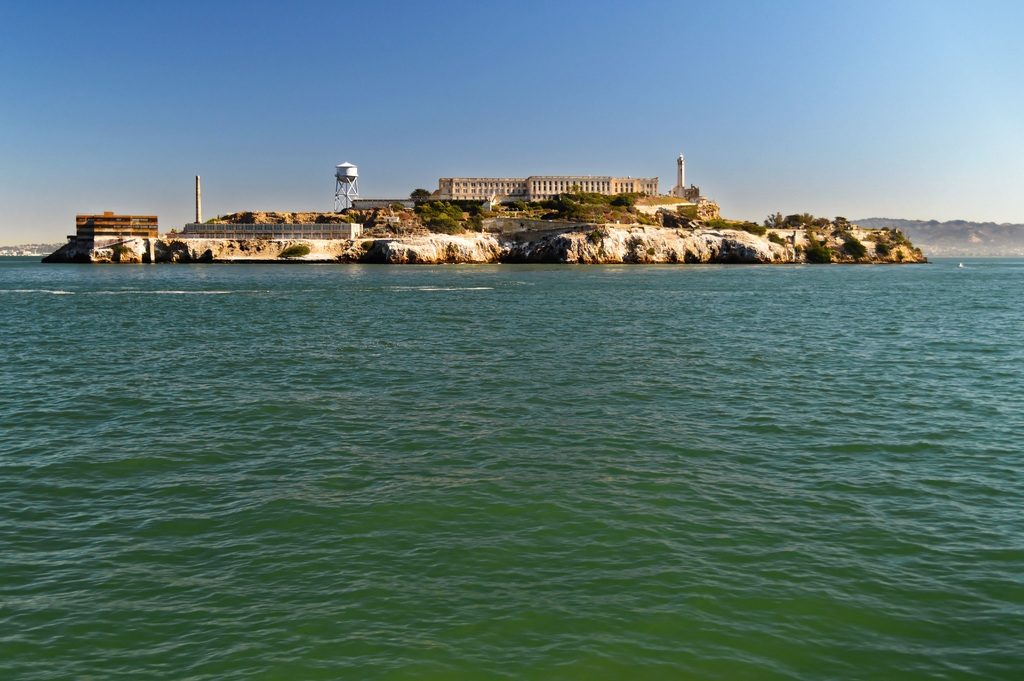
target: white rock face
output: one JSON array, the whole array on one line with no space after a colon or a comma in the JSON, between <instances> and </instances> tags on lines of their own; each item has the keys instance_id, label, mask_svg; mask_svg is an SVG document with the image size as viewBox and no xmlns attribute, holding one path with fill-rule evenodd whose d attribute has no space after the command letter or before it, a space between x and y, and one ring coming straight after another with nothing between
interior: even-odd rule
<instances>
[{"instance_id":1,"label":"white rock face","mask_svg":"<svg viewBox=\"0 0 1024 681\"><path fill-rule=\"evenodd\" d=\"M182 262L353 262L411 264L474 263L578 263L582 264L649 263L781 263L806 262L804 252L787 241L781 244L744 231L708 229L678 229L637 225L578 225L567 229L513 234L473 233L455 235L431 234L392 238L345 240L276 240L196 239L169 237L158 239L130 239L111 247L81 250L72 242L46 258L47 262ZM875 256L872 261L916 262L925 260L920 254L906 248L883 258ZM309 247L309 254L283 259L280 254L296 244Z\"/></svg>"},{"instance_id":2,"label":"white rock face","mask_svg":"<svg viewBox=\"0 0 1024 681\"><path fill-rule=\"evenodd\" d=\"M482 263L505 262L569 263L698 263L721 262L772 263L796 261L796 254L791 246L777 244L745 232L728 230L716 231L687 231L641 226L630 227L604 226L585 231L576 230L540 235L530 240L487 234L451 236L436 234L427 236L376 240L366 252L364 260L389 263Z\"/></svg>"},{"instance_id":3,"label":"white rock face","mask_svg":"<svg viewBox=\"0 0 1024 681\"><path fill-rule=\"evenodd\" d=\"M495 235L479 233L470 235L449 235L435 234L397 239L387 239L369 240L362 242L371 244L360 258L365 261L400 264L475 263L492 263L501 262L506 249Z\"/></svg>"}]
</instances>

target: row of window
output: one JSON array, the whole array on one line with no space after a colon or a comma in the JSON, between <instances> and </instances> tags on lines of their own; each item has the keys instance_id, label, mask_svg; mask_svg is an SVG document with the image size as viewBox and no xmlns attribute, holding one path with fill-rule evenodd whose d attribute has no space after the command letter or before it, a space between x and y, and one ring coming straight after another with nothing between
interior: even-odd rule
<instances>
[{"instance_id":1,"label":"row of window","mask_svg":"<svg viewBox=\"0 0 1024 681\"><path fill-rule=\"evenodd\" d=\"M491 193L496 193L510 195L525 195L528 191L524 188L516 188L512 189L500 188L491 188L483 187L479 189L463 188L455 188L452 192L452 194L470 194L474 195L486 193L489 189Z\"/></svg>"}]
</instances>

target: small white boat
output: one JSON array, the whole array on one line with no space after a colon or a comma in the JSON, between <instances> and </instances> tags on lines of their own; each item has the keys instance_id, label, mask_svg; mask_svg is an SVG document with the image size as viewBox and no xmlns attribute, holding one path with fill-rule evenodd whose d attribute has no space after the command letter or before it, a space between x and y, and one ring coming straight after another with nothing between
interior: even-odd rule
<instances>
[{"instance_id":1,"label":"small white boat","mask_svg":"<svg viewBox=\"0 0 1024 681\"><path fill-rule=\"evenodd\" d=\"M958 268L964 268L964 265L961 261L958 265Z\"/></svg>"}]
</instances>

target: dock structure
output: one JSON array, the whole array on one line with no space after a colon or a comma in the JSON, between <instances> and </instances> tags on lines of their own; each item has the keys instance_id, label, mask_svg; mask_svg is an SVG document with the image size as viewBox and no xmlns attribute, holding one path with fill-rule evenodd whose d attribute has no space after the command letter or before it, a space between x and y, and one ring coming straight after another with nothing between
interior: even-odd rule
<instances>
[{"instance_id":1,"label":"dock structure","mask_svg":"<svg viewBox=\"0 0 1024 681\"><path fill-rule=\"evenodd\" d=\"M362 230L362 225L358 223L268 223L264 224L222 223L191 223L184 226L183 231L176 236L184 238L233 239L263 239L267 240L296 239L349 240L360 237Z\"/></svg>"}]
</instances>

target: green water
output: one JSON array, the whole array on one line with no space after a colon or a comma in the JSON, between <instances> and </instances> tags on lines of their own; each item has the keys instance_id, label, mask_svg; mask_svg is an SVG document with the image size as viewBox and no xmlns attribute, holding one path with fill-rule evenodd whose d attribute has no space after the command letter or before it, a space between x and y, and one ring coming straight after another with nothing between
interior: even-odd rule
<instances>
[{"instance_id":1,"label":"green water","mask_svg":"<svg viewBox=\"0 0 1024 681\"><path fill-rule=\"evenodd\" d=\"M1024 260L983 260L915 266L758 267L382 266L46 266L26 259L0 259L0 679L1020 679L1024 672Z\"/></svg>"}]
</instances>

